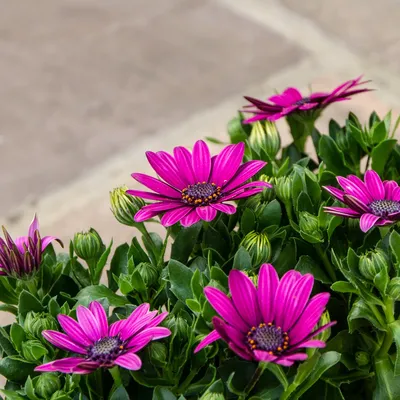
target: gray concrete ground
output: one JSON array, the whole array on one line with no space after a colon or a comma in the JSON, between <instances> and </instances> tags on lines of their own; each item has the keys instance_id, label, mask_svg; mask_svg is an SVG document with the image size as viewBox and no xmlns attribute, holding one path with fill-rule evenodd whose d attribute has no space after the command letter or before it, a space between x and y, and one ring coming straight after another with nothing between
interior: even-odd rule
<instances>
[{"instance_id":1,"label":"gray concrete ground","mask_svg":"<svg viewBox=\"0 0 400 400\"><path fill-rule=\"evenodd\" d=\"M40 0L34 2L0 0L0 201L0 221L15 235L24 235L34 212L38 211L43 234L57 235L67 242L74 232L94 226L108 241L112 236L116 242L128 240L134 232L129 228L118 224L109 211L108 191L123 183L136 187L130 176L133 171L151 172L144 155L145 150L171 149L176 145L192 145L196 139L209 135L225 138L225 124L243 104L243 94L266 97L276 88L280 90L291 85L307 90L309 83L316 89L329 89L346 80L364 73L377 91L356 97L350 103L333 105L326 111L321 123L322 130L331 116L342 120L350 107L364 118L374 109L383 113L391 109L400 110L399 58L400 54L399 3L394 0L334 0L330 1L312 0L301 2L292 0Z\"/></svg>"}]
</instances>

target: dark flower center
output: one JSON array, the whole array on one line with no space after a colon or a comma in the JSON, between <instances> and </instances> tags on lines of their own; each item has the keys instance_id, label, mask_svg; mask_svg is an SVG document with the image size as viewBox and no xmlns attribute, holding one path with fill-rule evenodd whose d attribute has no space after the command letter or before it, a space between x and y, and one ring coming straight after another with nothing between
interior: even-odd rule
<instances>
[{"instance_id":1,"label":"dark flower center","mask_svg":"<svg viewBox=\"0 0 400 400\"><path fill-rule=\"evenodd\" d=\"M190 186L182 190L182 198L183 202L187 204L199 206L203 206L215 201L221 196L221 188L214 183L203 182L199 182Z\"/></svg>"},{"instance_id":2,"label":"dark flower center","mask_svg":"<svg viewBox=\"0 0 400 400\"><path fill-rule=\"evenodd\" d=\"M384 217L388 215L393 213L400 212L400 202L395 201L391 200L377 200L370 203L369 206L371 209L374 215L382 217Z\"/></svg>"},{"instance_id":3,"label":"dark flower center","mask_svg":"<svg viewBox=\"0 0 400 400\"><path fill-rule=\"evenodd\" d=\"M277 327L271 323L266 324L262 323L257 327L252 327L247 336L247 342L251 350L261 350L269 352L271 354L279 353L287 349L289 342L289 337L286 332L282 332L281 327Z\"/></svg>"},{"instance_id":4,"label":"dark flower center","mask_svg":"<svg viewBox=\"0 0 400 400\"><path fill-rule=\"evenodd\" d=\"M88 348L87 357L88 360L98 362L103 365L106 366L112 365L113 361L124 351L124 342L117 336L112 337L106 337L101 339L94 344Z\"/></svg>"},{"instance_id":5,"label":"dark flower center","mask_svg":"<svg viewBox=\"0 0 400 400\"><path fill-rule=\"evenodd\" d=\"M310 97L305 97L295 102L294 105L303 105L311 102L311 101Z\"/></svg>"}]
</instances>

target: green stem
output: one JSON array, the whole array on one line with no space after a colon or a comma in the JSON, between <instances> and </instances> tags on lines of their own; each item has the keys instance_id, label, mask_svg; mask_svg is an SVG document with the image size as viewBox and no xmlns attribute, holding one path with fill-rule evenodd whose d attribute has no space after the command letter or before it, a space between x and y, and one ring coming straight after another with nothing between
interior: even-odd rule
<instances>
[{"instance_id":1,"label":"green stem","mask_svg":"<svg viewBox=\"0 0 400 400\"><path fill-rule=\"evenodd\" d=\"M337 279L336 274L334 268L327 255L327 253L323 251L320 244L315 244L315 248L320 258L324 265L325 269L329 276L332 281L332 282L336 282Z\"/></svg>"},{"instance_id":2,"label":"green stem","mask_svg":"<svg viewBox=\"0 0 400 400\"><path fill-rule=\"evenodd\" d=\"M259 364L251 379L247 385L244 390L244 395L240 396L238 400L245 400L246 398L251 392L261 377L267 365L267 363L259 363Z\"/></svg>"},{"instance_id":3,"label":"green stem","mask_svg":"<svg viewBox=\"0 0 400 400\"><path fill-rule=\"evenodd\" d=\"M384 301L385 306L384 307L385 316L387 329L383 343L378 353L378 358L386 357L388 353L393 342L393 335L392 330L389 325L395 321L394 314L394 301L387 297Z\"/></svg>"},{"instance_id":4,"label":"green stem","mask_svg":"<svg viewBox=\"0 0 400 400\"><path fill-rule=\"evenodd\" d=\"M285 207L287 215L288 215L289 221L294 221L293 218L292 203L290 202L284 202Z\"/></svg>"},{"instance_id":5,"label":"green stem","mask_svg":"<svg viewBox=\"0 0 400 400\"><path fill-rule=\"evenodd\" d=\"M166 235L166 236L163 243L163 247L160 254L159 258L158 263L157 262L159 268L162 268L164 263L164 257L168 243L168 239L170 235L170 228L167 228Z\"/></svg>"},{"instance_id":6,"label":"green stem","mask_svg":"<svg viewBox=\"0 0 400 400\"><path fill-rule=\"evenodd\" d=\"M120 367L116 366L110 369L109 370L111 375L112 375L114 382L116 388L117 388L122 385L122 381L120 373L119 368Z\"/></svg>"},{"instance_id":7,"label":"green stem","mask_svg":"<svg viewBox=\"0 0 400 400\"><path fill-rule=\"evenodd\" d=\"M370 157L371 159L370 154L368 154L367 159L366 167L365 172L367 171L369 167L370 159Z\"/></svg>"},{"instance_id":8,"label":"green stem","mask_svg":"<svg viewBox=\"0 0 400 400\"><path fill-rule=\"evenodd\" d=\"M369 306L374 315L378 321L382 326L385 326L386 324L385 320L383 318L381 313L376 306L377 305L371 304L369 304Z\"/></svg>"}]
</instances>

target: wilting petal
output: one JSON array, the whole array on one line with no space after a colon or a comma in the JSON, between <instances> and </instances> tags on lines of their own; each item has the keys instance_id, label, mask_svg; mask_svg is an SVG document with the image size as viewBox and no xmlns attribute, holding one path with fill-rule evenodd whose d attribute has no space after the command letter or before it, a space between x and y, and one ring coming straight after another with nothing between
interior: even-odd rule
<instances>
[{"instance_id":1,"label":"wilting petal","mask_svg":"<svg viewBox=\"0 0 400 400\"><path fill-rule=\"evenodd\" d=\"M164 196L172 198L181 198L181 192L166 184L157 179L147 175L139 173L133 173L131 176L140 183L152 190Z\"/></svg>"},{"instance_id":2,"label":"wilting petal","mask_svg":"<svg viewBox=\"0 0 400 400\"><path fill-rule=\"evenodd\" d=\"M229 287L232 297L232 301L240 316L248 323L248 327L257 326L261 321L261 317L258 304L257 295L257 291L251 280L242 272L238 270L232 270L229 275L228 279Z\"/></svg>"},{"instance_id":3,"label":"wilting petal","mask_svg":"<svg viewBox=\"0 0 400 400\"><path fill-rule=\"evenodd\" d=\"M35 371L42 372L54 372L56 371L64 373L71 373L73 368L74 368L84 361L84 359L75 357L68 357L70 358L59 359L61 360L56 360L46 364L41 365L35 368Z\"/></svg>"},{"instance_id":4,"label":"wilting petal","mask_svg":"<svg viewBox=\"0 0 400 400\"><path fill-rule=\"evenodd\" d=\"M195 144L193 149L192 156L192 165L195 176L197 181L201 182L208 181L210 175L211 163L211 157L209 149L206 143L202 140L198 140Z\"/></svg>"},{"instance_id":5,"label":"wilting petal","mask_svg":"<svg viewBox=\"0 0 400 400\"><path fill-rule=\"evenodd\" d=\"M62 333L56 331L50 330L46 330L41 333L45 339L57 347L61 348L61 349L81 354L86 354L86 349L82 346L81 346L76 343L68 336Z\"/></svg>"},{"instance_id":6,"label":"wilting petal","mask_svg":"<svg viewBox=\"0 0 400 400\"><path fill-rule=\"evenodd\" d=\"M238 187L252 177L262 169L267 163L263 161L256 160L247 162L240 166L237 172L233 178L228 182L224 188L224 193L234 189Z\"/></svg>"},{"instance_id":7,"label":"wilting petal","mask_svg":"<svg viewBox=\"0 0 400 400\"><path fill-rule=\"evenodd\" d=\"M217 213L216 209L213 208L209 206L202 206L196 208L197 215L203 220L206 221L211 221L216 217Z\"/></svg>"},{"instance_id":8,"label":"wilting petal","mask_svg":"<svg viewBox=\"0 0 400 400\"><path fill-rule=\"evenodd\" d=\"M161 224L166 227L174 225L176 223L186 216L192 209L191 207L185 206L184 207L175 209L170 211L167 211L163 216L161 220Z\"/></svg>"},{"instance_id":9,"label":"wilting petal","mask_svg":"<svg viewBox=\"0 0 400 400\"><path fill-rule=\"evenodd\" d=\"M342 217L358 218L360 215L360 213L349 208L335 207L324 207L324 211L331 214Z\"/></svg>"},{"instance_id":10,"label":"wilting petal","mask_svg":"<svg viewBox=\"0 0 400 400\"><path fill-rule=\"evenodd\" d=\"M373 170L368 170L365 174L364 181L365 179L365 184L374 200L380 200L384 199L385 195L385 189L381 179L377 173Z\"/></svg>"},{"instance_id":11,"label":"wilting petal","mask_svg":"<svg viewBox=\"0 0 400 400\"><path fill-rule=\"evenodd\" d=\"M197 346L194 351L194 353L196 353L215 341L216 341L222 338L216 330L211 331L206 337L201 340L201 341Z\"/></svg>"},{"instance_id":12,"label":"wilting petal","mask_svg":"<svg viewBox=\"0 0 400 400\"><path fill-rule=\"evenodd\" d=\"M60 314L56 317L62 328L71 339L75 342L84 346L89 346L94 343L90 340L89 340L84 332L78 323L73 319L66 315Z\"/></svg>"},{"instance_id":13,"label":"wilting petal","mask_svg":"<svg viewBox=\"0 0 400 400\"><path fill-rule=\"evenodd\" d=\"M368 213L366 213L362 215L360 219L360 229L364 232L366 232L373 227L380 218L381 217Z\"/></svg>"},{"instance_id":14,"label":"wilting petal","mask_svg":"<svg viewBox=\"0 0 400 400\"><path fill-rule=\"evenodd\" d=\"M236 207L232 205L228 204L219 203L216 203L209 205L213 208L224 213L229 214L234 214L236 211Z\"/></svg>"},{"instance_id":15,"label":"wilting petal","mask_svg":"<svg viewBox=\"0 0 400 400\"><path fill-rule=\"evenodd\" d=\"M345 192L336 188L332 186L323 186L324 189L330 193L328 194L330 194L337 199L342 202L344 202L343 195L344 197Z\"/></svg>"},{"instance_id":16,"label":"wilting petal","mask_svg":"<svg viewBox=\"0 0 400 400\"><path fill-rule=\"evenodd\" d=\"M105 311L103 307L100 303L96 301L92 301L89 306L89 310L90 310L97 321L100 329L100 334L102 338L108 335L108 325L107 316Z\"/></svg>"},{"instance_id":17,"label":"wilting petal","mask_svg":"<svg viewBox=\"0 0 400 400\"><path fill-rule=\"evenodd\" d=\"M233 326L239 329L243 332L248 332L249 327L244 321L238 313L236 309L233 305L231 299L218 289L211 287L207 287L203 290L207 299L218 314L226 321Z\"/></svg>"},{"instance_id":18,"label":"wilting petal","mask_svg":"<svg viewBox=\"0 0 400 400\"><path fill-rule=\"evenodd\" d=\"M266 323L273 322L273 317L274 303L276 291L279 283L279 278L277 273L274 267L270 264L263 264L260 269L258 280L258 286L257 291L258 301L263 320Z\"/></svg>"},{"instance_id":19,"label":"wilting petal","mask_svg":"<svg viewBox=\"0 0 400 400\"><path fill-rule=\"evenodd\" d=\"M200 218L197 213L195 208L192 209L189 214L182 218L180 222L181 222L182 226L187 227L188 227L200 221Z\"/></svg>"},{"instance_id":20,"label":"wilting petal","mask_svg":"<svg viewBox=\"0 0 400 400\"><path fill-rule=\"evenodd\" d=\"M120 366L129 370L138 370L141 368L142 364L141 359L136 354L132 352L128 352L128 353L122 355L116 358L114 362L115 364Z\"/></svg>"},{"instance_id":21,"label":"wilting petal","mask_svg":"<svg viewBox=\"0 0 400 400\"><path fill-rule=\"evenodd\" d=\"M88 338L93 342L98 341L102 337L99 323L95 317L89 309L79 304L76 311L78 321L82 329L85 333Z\"/></svg>"}]
</instances>

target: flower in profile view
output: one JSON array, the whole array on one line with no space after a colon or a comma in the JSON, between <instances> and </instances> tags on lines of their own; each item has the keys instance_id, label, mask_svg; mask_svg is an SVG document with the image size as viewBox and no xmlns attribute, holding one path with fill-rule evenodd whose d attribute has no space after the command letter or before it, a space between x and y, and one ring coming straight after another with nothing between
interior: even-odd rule
<instances>
[{"instance_id":1,"label":"flower in profile view","mask_svg":"<svg viewBox=\"0 0 400 400\"><path fill-rule=\"evenodd\" d=\"M220 290L213 287L206 287L204 291L207 299L220 316L212 319L214 330L202 340L195 350L197 352L218 339L224 340L235 353L244 359L262 362L271 362L285 366L290 366L296 361L306 360L307 356L301 349L308 348L320 348L325 347L325 341L312 339L317 335L337 322L331 322L315 330L330 297L329 293L320 293L309 299L314 283L314 277L310 274L303 275L294 270L286 272L280 280L274 267L270 264L263 264L260 269L257 286L242 272L238 270L232 270L229 275L230 298Z\"/></svg>"},{"instance_id":2,"label":"flower in profile view","mask_svg":"<svg viewBox=\"0 0 400 400\"><path fill-rule=\"evenodd\" d=\"M39 223L36 214L28 230L28 236L17 237L14 241L3 226L4 239L0 238L0 275L5 275L16 278L30 278L39 268L41 263L44 250L54 240L58 241L62 247L62 242L57 238L53 236L46 236L41 239L39 232Z\"/></svg>"},{"instance_id":3,"label":"flower in profile view","mask_svg":"<svg viewBox=\"0 0 400 400\"><path fill-rule=\"evenodd\" d=\"M153 340L161 339L170 335L170 329L158 326L169 313L163 312L157 316L157 311L149 311L149 303L144 303L137 307L127 319L115 322L109 326L105 310L99 302L93 301L88 308L81 305L77 307L77 321L66 315L58 315L58 321L66 334L51 330L42 331L44 338L55 346L63 350L73 352L74 356L53 361L36 367L34 371L45 372L53 372L58 371L64 373L88 374L101 367L110 368L117 365L130 370L137 370L141 368L142 362L136 353Z\"/></svg>"},{"instance_id":4,"label":"flower in profile view","mask_svg":"<svg viewBox=\"0 0 400 400\"><path fill-rule=\"evenodd\" d=\"M265 120L275 121L281 118L291 114L309 110L320 110L332 103L349 99L353 95L365 92L372 90L365 88L360 88L359 86L369 81L360 82L362 77L360 77L345 82L330 92L318 92L312 93L308 96L304 97L298 89L291 87L287 88L284 92L270 97L267 102L246 96L244 97L252 104L245 106L244 112L254 113L254 116L245 120L244 123L251 123L256 121Z\"/></svg>"},{"instance_id":5,"label":"flower in profile view","mask_svg":"<svg viewBox=\"0 0 400 400\"><path fill-rule=\"evenodd\" d=\"M323 187L335 198L346 205L348 207L324 207L325 211L331 214L343 217L354 218L360 218L360 229L365 233L374 226L382 226L392 224L400 220L400 189L398 184L394 181L382 181L378 174L373 170L367 170L364 177L364 182L359 178L353 175L345 177L338 176L337 181L343 190L330 186Z\"/></svg>"},{"instance_id":6,"label":"flower in profile view","mask_svg":"<svg viewBox=\"0 0 400 400\"><path fill-rule=\"evenodd\" d=\"M136 213L134 218L136 222L142 222L162 213L161 223L165 226L170 226L180 221L183 226L189 226L201 220L210 221L216 217L218 211L229 214L235 213L236 208L226 202L251 196L263 191L264 187L272 187L268 182L260 181L246 182L265 166L265 162L256 160L247 162L241 165L245 149L244 143L230 145L226 147L216 157L211 157L208 145L204 141L200 140L195 143L192 153L184 147L175 147L172 155L162 151L156 153L146 152L147 159L161 179L157 179L147 175L133 172L132 177L152 191L127 190L127 194L158 201L143 207Z\"/></svg>"}]
</instances>

